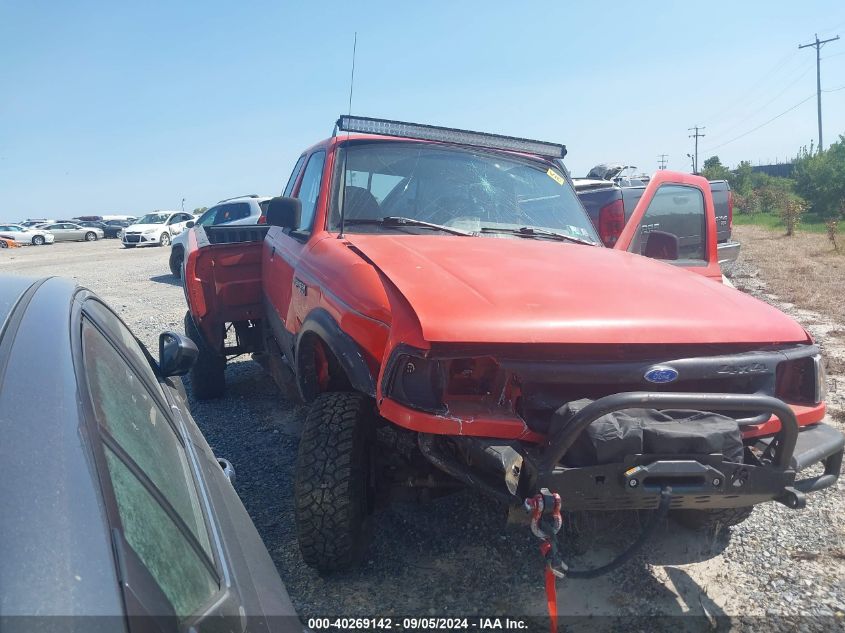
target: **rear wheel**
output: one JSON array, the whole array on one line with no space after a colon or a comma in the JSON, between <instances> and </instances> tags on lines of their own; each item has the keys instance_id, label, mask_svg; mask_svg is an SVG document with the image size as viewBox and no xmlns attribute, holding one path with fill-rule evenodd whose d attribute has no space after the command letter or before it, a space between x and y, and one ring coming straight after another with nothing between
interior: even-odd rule
<instances>
[{"instance_id":1,"label":"rear wheel","mask_svg":"<svg viewBox=\"0 0 845 633\"><path fill-rule=\"evenodd\" d=\"M92 232L87 232L85 235L85 240L88 241L96 241L97 237L96 233Z\"/></svg>"},{"instance_id":2,"label":"rear wheel","mask_svg":"<svg viewBox=\"0 0 845 633\"><path fill-rule=\"evenodd\" d=\"M32 237L32 244L36 246L44 245L45 241L45 237L41 235L37 235Z\"/></svg>"},{"instance_id":3,"label":"rear wheel","mask_svg":"<svg viewBox=\"0 0 845 633\"><path fill-rule=\"evenodd\" d=\"M189 373L192 395L199 400L206 400L221 397L225 391L225 375L226 359L207 345L204 337L195 324L189 311L185 316L185 333L197 346L199 353Z\"/></svg>"},{"instance_id":4,"label":"rear wheel","mask_svg":"<svg viewBox=\"0 0 845 633\"><path fill-rule=\"evenodd\" d=\"M0 240L0 248L3 249L9 248L8 247L8 245L6 241L4 240Z\"/></svg>"},{"instance_id":5,"label":"rear wheel","mask_svg":"<svg viewBox=\"0 0 845 633\"><path fill-rule=\"evenodd\" d=\"M169 233L163 233L160 237L159 245L162 246L169 246L171 243L171 238Z\"/></svg>"},{"instance_id":6,"label":"rear wheel","mask_svg":"<svg viewBox=\"0 0 845 633\"><path fill-rule=\"evenodd\" d=\"M173 247L169 260L169 266L172 274L175 278L180 279L182 275L183 256L184 256L182 247Z\"/></svg>"},{"instance_id":7,"label":"rear wheel","mask_svg":"<svg viewBox=\"0 0 845 633\"><path fill-rule=\"evenodd\" d=\"M749 518L753 511L753 506L708 510L694 510L684 509L671 511L670 516L680 524L692 529L717 532L729 527L737 525Z\"/></svg>"},{"instance_id":8,"label":"rear wheel","mask_svg":"<svg viewBox=\"0 0 845 633\"><path fill-rule=\"evenodd\" d=\"M307 564L321 571L335 571L353 567L361 561L368 543L369 519L372 512L374 493L372 466L373 401L363 394L351 392L327 392L319 395L313 403L305 422L299 446L294 492L297 536L302 557Z\"/></svg>"}]
</instances>

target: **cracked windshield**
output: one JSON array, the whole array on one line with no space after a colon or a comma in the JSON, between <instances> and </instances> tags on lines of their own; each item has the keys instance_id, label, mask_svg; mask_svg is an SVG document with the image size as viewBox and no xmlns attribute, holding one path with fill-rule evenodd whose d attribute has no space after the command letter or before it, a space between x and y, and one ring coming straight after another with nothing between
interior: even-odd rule
<instances>
[{"instance_id":1,"label":"cracked windshield","mask_svg":"<svg viewBox=\"0 0 845 633\"><path fill-rule=\"evenodd\" d=\"M576 196L559 169L543 162L472 150L446 148L420 143L369 143L351 145L346 151L346 176L342 206L347 232L395 231L416 232L422 227L379 222L387 218L400 218L439 225L475 234L505 235L519 233L524 235L552 233L587 242L598 243L594 228L583 212ZM338 228L340 217L336 215L332 228Z\"/></svg>"}]
</instances>

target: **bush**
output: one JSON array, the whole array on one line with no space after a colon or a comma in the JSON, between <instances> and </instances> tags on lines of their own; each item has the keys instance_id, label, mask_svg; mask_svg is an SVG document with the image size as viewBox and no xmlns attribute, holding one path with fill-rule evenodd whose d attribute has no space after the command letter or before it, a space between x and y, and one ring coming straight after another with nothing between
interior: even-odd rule
<instances>
[{"instance_id":1,"label":"bush","mask_svg":"<svg viewBox=\"0 0 845 633\"><path fill-rule=\"evenodd\" d=\"M807 203L803 200L796 196L791 196L784 204L780 211L780 216L786 227L786 235L790 236L794 235L795 228L799 225L802 214L807 210Z\"/></svg>"},{"instance_id":2,"label":"bush","mask_svg":"<svg viewBox=\"0 0 845 633\"><path fill-rule=\"evenodd\" d=\"M838 251L837 235L838 227L838 219L828 219L825 223L827 231L828 240L833 244L834 250Z\"/></svg>"}]
</instances>

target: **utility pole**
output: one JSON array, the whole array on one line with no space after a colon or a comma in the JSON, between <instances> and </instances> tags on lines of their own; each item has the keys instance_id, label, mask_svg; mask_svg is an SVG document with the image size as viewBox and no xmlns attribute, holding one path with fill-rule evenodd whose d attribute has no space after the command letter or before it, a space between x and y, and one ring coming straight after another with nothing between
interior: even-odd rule
<instances>
[{"instance_id":1,"label":"utility pole","mask_svg":"<svg viewBox=\"0 0 845 633\"><path fill-rule=\"evenodd\" d=\"M819 134L818 139L818 150L820 153L823 149L822 128L822 115L821 92L820 67L820 49L825 44L839 39L839 36L820 41L817 34L815 34L815 41L808 44L798 46L799 49L810 47L815 47L817 55L817 99L818 121L818 130Z\"/></svg>"},{"instance_id":2,"label":"utility pole","mask_svg":"<svg viewBox=\"0 0 845 633\"><path fill-rule=\"evenodd\" d=\"M666 154L660 154L659 156L658 154L659 169L662 170L666 170L667 156Z\"/></svg>"},{"instance_id":3,"label":"utility pole","mask_svg":"<svg viewBox=\"0 0 845 633\"><path fill-rule=\"evenodd\" d=\"M704 127L695 126L687 129L690 130L695 130L694 134L688 136L695 139L695 151L693 163L693 171L696 175L698 172L698 138L706 136L698 131L706 128Z\"/></svg>"},{"instance_id":4,"label":"utility pole","mask_svg":"<svg viewBox=\"0 0 845 633\"><path fill-rule=\"evenodd\" d=\"M181 201L182 212L184 213L185 207L185 200L187 200L183 197Z\"/></svg>"}]
</instances>

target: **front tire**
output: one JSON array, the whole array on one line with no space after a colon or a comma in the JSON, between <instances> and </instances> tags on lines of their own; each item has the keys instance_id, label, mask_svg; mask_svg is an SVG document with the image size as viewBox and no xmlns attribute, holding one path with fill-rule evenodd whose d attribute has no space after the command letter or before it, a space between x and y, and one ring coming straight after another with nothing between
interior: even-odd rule
<instances>
[{"instance_id":1,"label":"front tire","mask_svg":"<svg viewBox=\"0 0 845 633\"><path fill-rule=\"evenodd\" d=\"M204 337L195 324L190 312L186 312L184 321L185 333L196 345L199 352L197 358L189 372L192 395L199 400L206 400L222 397L225 392L225 375L226 359L208 346Z\"/></svg>"},{"instance_id":2,"label":"front tire","mask_svg":"<svg viewBox=\"0 0 845 633\"><path fill-rule=\"evenodd\" d=\"M8 248L8 245L6 241L4 240L0 240L0 249L4 249Z\"/></svg>"},{"instance_id":3,"label":"front tire","mask_svg":"<svg viewBox=\"0 0 845 633\"><path fill-rule=\"evenodd\" d=\"M707 510L701 510L681 509L670 512L670 516L683 526L696 530L710 532L718 532L741 523L750 517L753 512L753 506Z\"/></svg>"},{"instance_id":4,"label":"front tire","mask_svg":"<svg viewBox=\"0 0 845 633\"><path fill-rule=\"evenodd\" d=\"M159 244L159 246L169 246L171 243L171 238L169 233L163 233L160 237Z\"/></svg>"},{"instance_id":5,"label":"front tire","mask_svg":"<svg viewBox=\"0 0 845 633\"><path fill-rule=\"evenodd\" d=\"M363 394L351 392L326 392L320 394L313 403L305 422L299 447L294 490L296 526L299 548L305 563L321 571L334 571L351 568L362 561L369 539L369 521L373 504L373 483L371 479L373 418L373 401Z\"/></svg>"},{"instance_id":6,"label":"front tire","mask_svg":"<svg viewBox=\"0 0 845 633\"><path fill-rule=\"evenodd\" d=\"M96 233L92 232L87 232L85 235L85 241L95 241L98 239Z\"/></svg>"},{"instance_id":7,"label":"front tire","mask_svg":"<svg viewBox=\"0 0 845 633\"><path fill-rule=\"evenodd\" d=\"M32 244L35 246L39 246L44 245L45 241L45 237L40 235L37 235L32 238Z\"/></svg>"}]
</instances>

